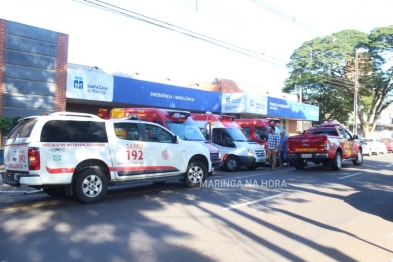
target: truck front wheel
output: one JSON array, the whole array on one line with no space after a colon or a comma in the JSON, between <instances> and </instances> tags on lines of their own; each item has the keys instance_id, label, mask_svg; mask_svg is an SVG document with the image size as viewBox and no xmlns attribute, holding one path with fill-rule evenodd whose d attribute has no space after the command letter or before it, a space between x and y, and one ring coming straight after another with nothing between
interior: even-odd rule
<instances>
[{"instance_id":1,"label":"truck front wheel","mask_svg":"<svg viewBox=\"0 0 393 262\"><path fill-rule=\"evenodd\" d=\"M183 181L185 185L192 188L201 186L201 182L202 183L207 179L208 173L207 169L203 163L198 161L193 161L191 162L190 162L187 168L187 172L185 174L184 181Z\"/></svg>"},{"instance_id":2,"label":"truck front wheel","mask_svg":"<svg viewBox=\"0 0 393 262\"><path fill-rule=\"evenodd\" d=\"M74 188L73 189L76 199L83 203L89 204L98 202L102 201L107 191L107 179L103 172L97 169L93 168L88 168L82 170L77 176L73 184Z\"/></svg>"},{"instance_id":3,"label":"truck front wheel","mask_svg":"<svg viewBox=\"0 0 393 262\"><path fill-rule=\"evenodd\" d=\"M332 170L339 171L341 169L342 165L342 160L341 153L337 151L334 158L334 162L332 166L331 165Z\"/></svg>"},{"instance_id":4,"label":"truck front wheel","mask_svg":"<svg viewBox=\"0 0 393 262\"><path fill-rule=\"evenodd\" d=\"M357 156L357 157L354 161L353 159L353 164L356 165L361 165L363 161L363 154L361 150L359 150Z\"/></svg>"}]
</instances>

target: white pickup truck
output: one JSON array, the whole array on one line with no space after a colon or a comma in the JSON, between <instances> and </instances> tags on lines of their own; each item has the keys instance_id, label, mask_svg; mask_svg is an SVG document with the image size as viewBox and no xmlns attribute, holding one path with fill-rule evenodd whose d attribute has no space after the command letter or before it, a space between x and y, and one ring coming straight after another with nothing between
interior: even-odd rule
<instances>
[{"instance_id":1,"label":"white pickup truck","mask_svg":"<svg viewBox=\"0 0 393 262\"><path fill-rule=\"evenodd\" d=\"M42 188L46 194L53 196L73 195L79 201L83 203L93 203L103 200L108 186L131 183L144 183L148 182L161 183L171 179L179 179L186 185L190 187L198 187L213 170L208 149L200 145L182 140L168 130L158 124L132 119L104 120L95 115L69 112L59 112L46 116L34 116L20 119L18 124L10 133L6 141L4 153L4 165L6 172L1 174L5 184L17 187L24 185L36 188Z\"/></svg>"}]
</instances>

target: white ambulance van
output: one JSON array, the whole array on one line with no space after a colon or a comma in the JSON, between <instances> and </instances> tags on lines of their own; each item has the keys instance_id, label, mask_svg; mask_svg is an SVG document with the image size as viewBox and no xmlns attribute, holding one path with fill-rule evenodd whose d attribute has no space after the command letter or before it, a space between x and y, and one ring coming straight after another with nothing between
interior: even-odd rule
<instances>
[{"instance_id":1,"label":"white ambulance van","mask_svg":"<svg viewBox=\"0 0 393 262\"><path fill-rule=\"evenodd\" d=\"M248 137L239 125L235 121L235 116L220 115L214 114L208 112L204 114L198 113L192 113L191 115L194 120L201 129L207 140L209 140L223 153L223 167L230 172L239 170L243 166L250 170L254 170L265 165L266 157L264 146L259 144Z\"/></svg>"}]
</instances>

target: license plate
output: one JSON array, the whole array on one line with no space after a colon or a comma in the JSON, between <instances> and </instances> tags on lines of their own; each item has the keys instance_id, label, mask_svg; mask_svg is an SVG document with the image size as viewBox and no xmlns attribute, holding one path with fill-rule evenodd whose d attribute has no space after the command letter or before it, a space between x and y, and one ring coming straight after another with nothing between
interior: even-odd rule
<instances>
[{"instance_id":1,"label":"license plate","mask_svg":"<svg viewBox=\"0 0 393 262\"><path fill-rule=\"evenodd\" d=\"M302 154L301 157L304 158L312 158L312 154Z\"/></svg>"}]
</instances>

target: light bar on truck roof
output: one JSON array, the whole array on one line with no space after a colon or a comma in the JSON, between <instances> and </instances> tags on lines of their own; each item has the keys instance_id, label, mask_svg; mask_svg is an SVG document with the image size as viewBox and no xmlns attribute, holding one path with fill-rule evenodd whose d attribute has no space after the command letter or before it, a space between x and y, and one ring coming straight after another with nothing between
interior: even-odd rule
<instances>
[{"instance_id":1,"label":"light bar on truck roof","mask_svg":"<svg viewBox=\"0 0 393 262\"><path fill-rule=\"evenodd\" d=\"M278 118L264 118L268 121L269 121L270 124L276 124L280 123L280 119Z\"/></svg>"},{"instance_id":2,"label":"light bar on truck roof","mask_svg":"<svg viewBox=\"0 0 393 262\"><path fill-rule=\"evenodd\" d=\"M181 116L187 117L191 116L191 113L189 111L173 110L168 109L166 110L170 116L174 116L175 114L179 114Z\"/></svg>"},{"instance_id":3,"label":"light bar on truck roof","mask_svg":"<svg viewBox=\"0 0 393 262\"><path fill-rule=\"evenodd\" d=\"M230 120L235 121L236 118L237 120L237 117L236 116L226 115L220 115L220 118L225 119L232 119Z\"/></svg>"},{"instance_id":4,"label":"light bar on truck roof","mask_svg":"<svg viewBox=\"0 0 393 262\"><path fill-rule=\"evenodd\" d=\"M129 120L141 120L139 116L135 114L136 115L128 115L127 118Z\"/></svg>"}]
</instances>

